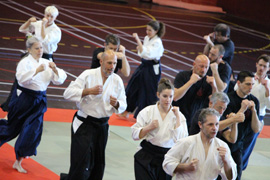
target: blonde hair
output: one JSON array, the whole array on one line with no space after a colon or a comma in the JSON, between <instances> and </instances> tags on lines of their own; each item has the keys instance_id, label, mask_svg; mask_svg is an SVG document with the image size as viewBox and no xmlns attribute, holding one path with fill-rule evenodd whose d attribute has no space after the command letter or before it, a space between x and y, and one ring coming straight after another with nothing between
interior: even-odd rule
<instances>
[{"instance_id":1,"label":"blonde hair","mask_svg":"<svg viewBox=\"0 0 270 180\"><path fill-rule=\"evenodd\" d=\"M46 7L45 11L45 15L47 13L52 15L52 16L56 17L60 14L59 13L58 9L54 6L50 6Z\"/></svg>"}]
</instances>

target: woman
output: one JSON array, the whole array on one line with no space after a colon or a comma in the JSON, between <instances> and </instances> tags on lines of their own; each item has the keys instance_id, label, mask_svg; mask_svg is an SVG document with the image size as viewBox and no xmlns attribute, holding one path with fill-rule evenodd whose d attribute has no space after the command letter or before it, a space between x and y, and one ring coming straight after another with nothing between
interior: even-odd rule
<instances>
[{"instance_id":1,"label":"woman","mask_svg":"<svg viewBox=\"0 0 270 180\"><path fill-rule=\"evenodd\" d=\"M59 85L63 83L68 75L61 69L57 68L54 62L49 62L48 60L41 58L43 53L42 43L36 37L31 37L26 41L26 45L29 55L22 59L19 63L16 70L16 79L18 80L17 91L13 91L9 105L8 121L4 120L0 120L0 146L19 135L15 145L16 161L12 167L22 173L26 173L26 170L22 169L21 163L24 158L29 156L36 155L36 149L40 142L41 138L43 123L43 116L47 109L47 105L46 90L51 81L55 84Z\"/></svg>"},{"instance_id":2,"label":"woman","mask_svg":"<svg viewBox=\"0 0 270 180\"><path fill-rule=\"evenodd\" d=\"M160 59L163 54L164 50L163 45L161 39L165 33L165 26L163 23L156 21L150 21L147 25L146 32L147 36L145 36L143 44L141 42L139 38L137 33L133 33L133 37L134 37L136 41L138 46L137 45L138 54L141 58L142 63L136 70L132 76L127 86L126 91L127 101L128 105L126 111L120 116L128 117L129 112L133 112L137 108L133 118L136 118L138 113L145 107L156 103L157 99L156 95L158 82L160 80L161 74Z\"/></svg>"},{"instance_id":3,"label":"woman","mask_svg":"<svg viewBox=\"0 0 270 180\"><path fill-rule=\"evenodd\" d=\"M157 94L159 101L155 105L151 105L147 107L140 111L137 117L137 122L131 127L132 131L132 136L134 140L144 139L141 143L141 149L134 155L135 161L135 174L136 180L167 180L171 179L171 176L167 175L162 168L162 163L164 159L164 156L169 149L173 146L178 139L188 136L186 120L182 113L180 112L178 107L172 107L171 104L173 99L174 93L174 87L171 82L167 79L163 78L159 82Z\"/></svg>"},{"instance_id":4,"label":"woman","mask_svg":"<svg viewBox=\"0 0 270 180\"><path fill-rule=\"evenodd\" d=\"M43 19L39 21L34 17L32 17L25 22L24 24L20 26L19 31L25 33L27 38L34 36L38 38L42 43L44 50L43 48L43 53L42 58L48 59L50 61L54 61L53 57L53 53L57 50L57 44L60 42L61 38L61 32L60 28L56 25L54 21L55 21L59 13L57 8L54 6L47 6L45 10L44 18ZM11 94L10 93L7 99L4 103L2 103L0 107L4 110L3 111L9 112L9 104L11 96ZM17 82L16 78L11 89L11 93L16 90ZM27 56L28 52L21 54L21 57ZM7 119L7 117L4 118Z\"/></svg>"}]
</instances>

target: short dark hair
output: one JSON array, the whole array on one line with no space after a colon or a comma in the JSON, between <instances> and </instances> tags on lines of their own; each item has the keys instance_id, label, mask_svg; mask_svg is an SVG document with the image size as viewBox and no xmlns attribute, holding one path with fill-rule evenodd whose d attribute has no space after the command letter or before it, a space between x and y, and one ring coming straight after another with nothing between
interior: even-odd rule
<instances>
[{"instance_id":1,"label":"short dark hair","mask_svg":"<svg viewBox=\"0 0 270 180\"><path fill-rule=\"evenodd\" d=\"M216 32L220 32L222 36L225 36L230 37L230 27L228 25L221 23L217 24L214 28L215 33Z\"/></svg>"},{"instance_id":2,"label":"short dark hair","mask_svg":"<svg viewBox=\"0 0 270 180\"><path fill-rule=\"evenodd\" d=\"M221 44L217 44L212 47L212 48L220 50L219 51L219 56L222 55L226 54L225 53L225 49L223 45Z\"/></svg>"},{"instance_id":3,"label":"short dark hair","mask_svg":"<svg viewBox=\"0 0 270 180\"><path fill-rule=\"evenodd\" d=\"M260 55L257 59L257 62L262 59L264 61L267 63L270 63L270 56L266 54L264 54Z\"/></svg>"},{"instance_id":4,"label":"short dark hair","mask_svg":"<svg viewBox=\"0 0 270 180\"><path fill-rule=\"evenodd\" d=\"M211 108L205 108L204 110L203 108L199 115L198 120L200 122L202 123L200 124L204 124L206 121L207 116L213 115L218 117L219 120L220 116L220 115L215 109Z\"/></svg>"},{"instance_id":5,"label":"short dark hair","mask_svg":"<svg viewBox=\"0 0 270 180\"><path fill-rule=\"evenodd\" d=\"M108 34L105 39L105 40L106 45L110 45L108 44L110 43L114 45L120 45L120 40L118 36L114 34Z\"/></svg>"},{"instance_id":6,"label":"short dark hair","mask_svg":"<svg viewBox=\"0 0 270 180\"><path fill-rule=\"evenodd\" d=\"M242 71L238 74L237 81L240 81L242 84L244 82L246 77L252 77L253 79L254 75L252 72L248 71Z\"/></svg>"}]
</instances>

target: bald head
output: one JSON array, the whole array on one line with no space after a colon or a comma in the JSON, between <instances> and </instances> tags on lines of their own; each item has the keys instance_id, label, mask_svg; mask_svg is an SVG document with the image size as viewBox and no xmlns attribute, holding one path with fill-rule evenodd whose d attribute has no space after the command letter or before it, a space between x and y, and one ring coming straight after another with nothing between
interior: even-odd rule
<instances>
[{"instance_id":1,"label":"bald head","mask_svg":"<svg viewBox=\"0 0 270 180\"><path fill-rule=\"evenodd\" d=\"M102 75L106 77L110 76L114 71L117 63L117 57L115 53L113 52L115 51L110 50L106 50L101 56L100 62L101 66Z\"/></svg>"},{"instance_id":2,"label":"bald head","mask_svg":"<svg viewBox=\"0 0 270 180\"><path fill-rule=\"evenodd\" d=\"M193 73L197 74L201 77L204 77L206 74L208 70L210 62L208 57L205 55L198 55L195 59L195 61L193 63Z\"/></svg>"}]
</instances>

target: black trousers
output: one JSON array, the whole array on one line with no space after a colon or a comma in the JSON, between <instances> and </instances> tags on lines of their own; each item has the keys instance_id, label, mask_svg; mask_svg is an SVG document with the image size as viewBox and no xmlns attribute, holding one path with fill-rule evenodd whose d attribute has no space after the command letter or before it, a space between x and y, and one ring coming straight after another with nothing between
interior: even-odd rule
<instances>
[{"instance_id":1,"label":"black trousers","mask_svg":"<svg viewBox=\"0 0 270 180\"><path fill-rule=\"evenodd\" d=\"M86 119L75 115L78 119L83 121L83 122L74 134L73 128L72 127L71 152L71 164L68 176L62 173L59 179L64 180L102 180L104 172L105 166L105 150L107 142L108 136L108 127L109 129L108 120L110 118L96 118L89 116Z\"/></svg>"},{"instance_id":2,"label":"black trousers","mask_svg":"<svg viewBox=\"0 0 270 180\"><path fill-rule=\"evenodd\" d=\"M136 180L171 180L172 178L170 175L166 174L162 167L163 160L165 155L169 149L170 148L164 148L157 146L153 145L145 140L144 139L141 143L142 149L137 152L134 157L135 161L134 163L135 169L135 176Z\"/></svg>"}]
</instances>

